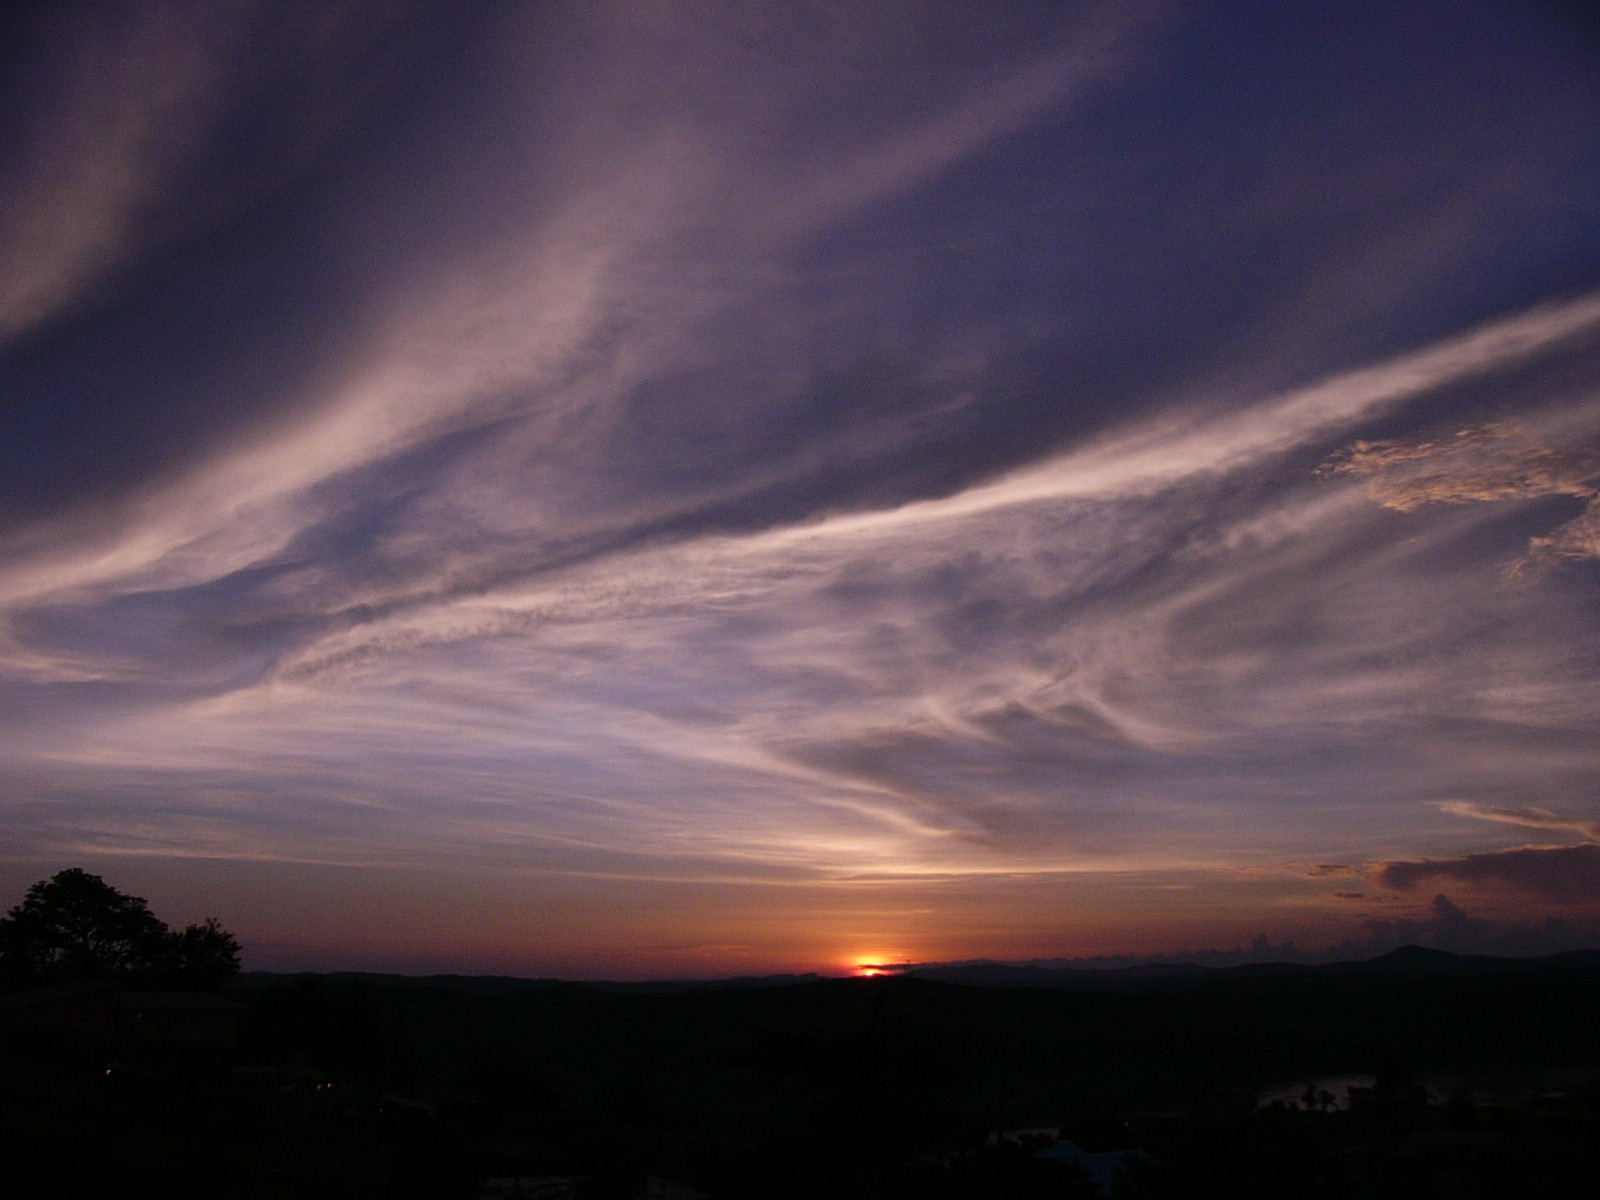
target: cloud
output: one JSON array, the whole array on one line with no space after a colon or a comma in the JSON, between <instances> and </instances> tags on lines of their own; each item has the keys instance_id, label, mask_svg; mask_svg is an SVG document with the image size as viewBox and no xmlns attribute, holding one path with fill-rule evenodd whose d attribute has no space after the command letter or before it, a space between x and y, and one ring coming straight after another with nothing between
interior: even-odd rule
<instances>
[{"instance_id":1,"label":"cloud","mask_svg":"<svg viewBox=\"0 0 1600 1200\"><path fill-rule=\"evenodd\" d=\"M1562 525L1552 534L1530 538L1528 553L1514 567L1518 575L1534 574L1544 568L1567 562L1600 559L1600 500L1592 500L1583 513Z\"/></svg>"},{"instance_id":2,"label":"cloud","mask_svg":"<svg viewBox=\"0 0 1600 1200\"><path fill-rule=\"evenodd\" d=\"M6 63L27 90L0 173L0 344L115 293L141 266L234 213L242 198L279 189L316 162L341 126L370 99L384 70L375 51L387 26L401 23L400 8L364 0L330 0L309 14L266 0L152 0L135 6L41 7L16 22L15 57ZM272 102L291 92L300 103L273 111Z\"/></svg>"},{"instance_id":3,"label":"cloud","mask_svg":"<svg viewBox=\"0 0 1600 1200\"><path fill-rule=\"evenodd\" d=\"M52 316L138 252L138 235L148 231L150 213L188 164L219 117L232 64L251 6L242 3L204 4L166 2L146 4L114 15L85 12L30 32L50 47L42 56L46 96L0 178L5 214L0 220L0 340L14 335Z\"/></svg>"},{"instance_id":4,"label":"cloud","mask_svg":"<svg viewBox=\"0 0 1600 1200\"><path fill-rule=\"evenodd\" d=\"M758 122L724 101L704 128L687 124L700 99L672 84L657 118L611 131L601 144L559 145L565 168L536 159L543 172L575 182L545 197L537 220L413 263L407 288L376 295L345 360L310 378L281 414L180 474L153 481L117 509L44 522L16 542L7 587L69 591L80 584L167 588L206 581L276 557L298 536L315 533L388 467L454 436L490 429L472 461L441 470L415 500L414 527L388 542L426 576L415 590L428 593L454 572L466 589L538 561L537 553L506 565L508 542L564 545L592 536L611 545L619 519L647 527L747 511L762 492L786 488L809 506L829 480L805 480L818 461L753 465L748 446L730 438L729 483L706 491L718 474L701 463L716 447L677 428L681 410L651 394L686 365L747 354L725 327L793 269L782 262L821 226L917 185L1070 99L1084 74L1097 79L1107 68L1066 36L1056 58L995 64L984 86L851 117L849 140L809 138L804 180L783 155L728 160ZM762 89L768 105L807 107L819 75L839 66L825 56L774 93L760 63L732 54L718 63L722 87ZM651 495L664 457L681 452L700 464L688 492ZM702 393L691 402L731 434L747 406ZM518 97L530 109L568 100L559 87L591 95L594 81L554 74L556 94ZM1121 22L1102 15L1073 25L1077 41L1115 40ZM619 472L643 421L661 421L666 437L645 438L651 453ZM783 419L781 393L753 411L764 426ZM871 186L854 184L845 160L874 164ZM638 83L638 69L610 54L604 66ZM885 445L900 441L892 422L874 435ZM670 36L692 41L697 22L683 22ZM832 50L847 62L864 49L847 44ZM439 570L440 541L458 545ZM658 64L666 79L682 78L675 65ZM820 186L829 200L796 199ZM833 192L816 180L846 180ZM836 482L852 473L829 465ZM795 211L773 228L773 213Z\"/></svg>"},{"instance_id":5,"label":"cloud","mask_svg":"<svg viewBox=\"0 0 1600 1200\"><path fill-rule=\"evenodd\" d=\"M1506 422L1463 429L1447 440L1356 442L1321 468L1325 473L1376 476L1368 491L1383 506L1407 513L1427 503L1462 503L1559 495L1591 498L1598 489L1593 477L1600 475L1600 456L1558 451L1533 442L1513 423Z\"/></svg>"},{"instance_id":6,"label":"cloud","mask_svg":"<svg viewBox=\"0 0 1600 1200\"><path fill-rule=\"evenodd\" d=\"M1436 893L1428 904L1429 917L1371 917L1361 922L1362 934L1310 956L1315 961L1366 959L1405 945L1430 945L1456 953L1516 956L1559 953L1592 948L1600 934L1600 920L1589 914L1542 915L1533 919L1498 919L1474 915L1444 893Z\"/></svg>"},{"instance_id":7,"label":"cloud","mask_svg":"<svg viewBox=\"0 0 1600 1200\"><path fill-rule=\"evenodd\" d=\"M1513 421L1463 428L1449 438L1402 441L1357 441L1322 466L1323 474L1369 477L1368 493L1379 505L1406 513L1428 504L1459 504L1565 496L1589 501L1583 512L1560 525L1553 533L1531 539L1527 553L1512 566L1512 575L1526 576L1561 561L1600 558L1600 453L1590 447L1552 448L1531 440Z\"/></svg>"},{"instance_id":8,"label":"cloud","mask_svg":"<svg viewBox=\"0 0 1600 1200\"><path fill-rule=\"evenodd\" d=\"M1485 697L1514 678L1550 686L1551 729L1581 725L1593 711L1561 668L1562 624L1537 595L1463 597L1461 569L1422 570L1412 550L1368 538L1369 506L1284 467L1284 459L1407 394L1420 374L1440 384L1492 367L1477 347L1510 341L1512 357L1558 352L1580 309L1512 318L1512 331L1538 321L1536 338L1509 337L1502 324L1256 405L1261 420L1192 414L1096 440L1036 467L1022 490L1008 477L939 498L744 531L687 528L554 550L534 538L526 511L506 512L498 530L434 521L404 500L383 537L340 557L291 528L253 548L245 538L279 529L272 520L223 526L240 557L213 558L204 543L16 604L14 670L37 684L98 677L136 690L175 675L176 693L107 721L85 708L69 715L83 733L54 759L158 774L191 766L276 777L305 753L321 762L323 805L345 787L418 793L470 784L511 822L493 840L513 846L518 822L563 844L608 845L619 859L690 838L740 863L773 853L813 871L1121 870L1132 863L1219 864L1248 840L1259 851L1301 856L1312 821L1360 823L1376 804L1410 802L1433 754L1482 779L1519 772L1528 748L1513 727L1490 726L1502 743L1491 767L1436 748L1466 721L1477 753L1487 753ZM464 848L491 827L458 814L416 825L437 852L454 837ZM320 521L325 506L362 490L307 489L278 515ZM471 506L486 516L516 495L491 471ZM216 521L242 487L180 510L196 521ZM1317 798L1307 815L1259 819L1285 794ZM385 766L396 740L431 760L394 775ZM482 442L467 440L462 467L483 469ZM1503 619L1508 604L1540 612L1538 623ZM1345 861L1372 857L1370 846L1340 842ZM1523 696L1514 721L1526 724L1539 706Z\"/></svg>"},{"instance_id":9,"label":"cloud","mask_svg":"<svg viewBox=\"0 0 1600 1200\"><path fill-rule=\"evenodd\" d=\"M1600 821L1564 816L1545 808L1532 806L1515 808L1461 801L1444 801L1436 805L1440 810L1457 815L1488 821L1537 828L1561 830L1579 833L1591 841L1600 842Z\"/></svg>"},{"instance_id":10,"label":"cloud","mask_svg":"<svg viewBox=\"0 0 1600 1200\"><path fill-rule=\"evenodd\" d=\"M1593 903L1600 898L1600 846L1589 844L1562 848L1524 848L1464 856L1451 859L1389 862L1383 865L1372 877L1379 885L1406 892L1431 879L1445 879L1478 885L1500 886L1540 898L1566 904Z\"/></svg>"},{"instance_id":11,"label":"cloud","mask_svg":"<svg viewBox=\"0 0 1600 1200\"><path fill-rule=\"evenodd\" d=\"M1383 364L1359 369L1219 416L1162 417L951 495L783 525L742 536L709 535L700 546L619 554L593 568L596 576L649 581L643 593L634 583L620 583L630 595L644 595L663 586L673 593L695 588L703 572L737 589L756 585L787 562L827 572L894 544L901 554L933 563L948 560L981 543L987 531L1015 521L1028 530L1074 521L1082 548L1074 557L1080 570L1102 544L1107 552L1131 557L1162 544L1166 535L1152 530L1128 543L1128 530L1110 522L1151 520L1180 529L1188 522L1146 507L1189 487L1199 496L1231 474L1261 470L1297 449L1397 405L1421 390L1470 379L1551 348L1600 322L1600 295L1557 309L1535 310ZM344 646L367 637L392 637L395 626L410 626L407 641L476 637L483 625L449 617L437 597L463 557L460 519L438 537L423 537L406 550L408 589L424 603L371 625L333 635ZM550 601L542 584L509 585L485 605L486 580L480 571L467 571L461 585L471 592L463 612L493 610L505 617L530 604L542 612ZM523 530L514 524L481 544L487 569L510 576L521 568L537 580L536 560L507 553L509 539L520 541ZM1255 522L1253 538L1287 538L1298 532L1290 506ZM610 596L618 583L594 589L596 580L559 587L562 596ZM499 496L493 488L476 503L488 504Z\"/></svg>"},{"instance_id":12,"label":"cloud","mask_svg":"<svg viewBox=\"0 0 1600 1200\"><path fill-rule=\"evenodd\" d=\"M1440 102L1437 123L1373 90L1315 89L1318 139L1292 117L1298 68L1248 78L1126 6L873 7L710 6L654 12L584 5L426 18L363 52L398 63L393 86L354 123L339 109L317 170L278 176L252 134L286 117L201 25L159 38L178 82L147 81L111 53L135 133L176 102L143 90L192 85L198 104L99 204L28 287L37 337L0 346L0 383L29 404L0 449L50 484L0 512L0 795L29 851L416 865L431 861L590 877L874 881L1211 872L1291 861L1341 887L1353 864L1460 850L1460 815L1583 832L1515 806L1537 776L1553 812L1580 813L1600 768L1592 604L1576 571L1525 589L1495 588L1510 503L1540 514L1593 496L1581 462L1600 315L1593 279L1507 295L1501 269L1536 228L1484 216L1509 165ZM163 244L141 214L193 218L191 180L228 156L243 199L202 238ZM1550 533L1546 557L1583 551L1582 520ZM1483 426L1486 395L1530 434ZM1391 254L1417 228L1444 230L1410 258ZM291 80L281 107L324 113ZM1376 139L1333 98L1371 107ZM1321 62L1321 41L1282 42Z\"/></svg>"}]
</instances>

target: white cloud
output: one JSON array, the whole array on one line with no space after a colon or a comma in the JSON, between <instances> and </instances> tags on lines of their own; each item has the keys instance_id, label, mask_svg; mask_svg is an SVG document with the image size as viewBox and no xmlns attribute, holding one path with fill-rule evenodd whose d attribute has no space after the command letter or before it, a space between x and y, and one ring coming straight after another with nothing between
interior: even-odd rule
<instances>
[{"instance_id":1,"label":"white cloud","mask_svg":"<svg viewBox=\"0 0 1600 1200\"><path fill-rule=\"evenodd\" d=\"M8 149L8 166L0 169L0 341L54 316L140 252L142 239L151 232L150 214L187 166L226 106L229 79L251 5L245 3L156 1L110 12L57 12L43 55L46 94L36 98L37 121Z\"/></svg>"}]
</instances>

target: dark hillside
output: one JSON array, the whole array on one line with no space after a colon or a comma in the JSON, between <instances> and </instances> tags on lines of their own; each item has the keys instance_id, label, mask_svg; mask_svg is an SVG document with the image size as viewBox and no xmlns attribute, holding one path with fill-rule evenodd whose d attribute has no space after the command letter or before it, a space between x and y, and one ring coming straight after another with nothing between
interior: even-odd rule
<instances>
[{"instance_id":1,"label":"dark hillside","mask_svg":"<svg viewBox=\"0 0 1600 1200\"><path fill-rule=\"evenodd\" d=\"M687 1110L728 1129L749 1132L862 1072L913 1072L966 1118L988 1120L1001 1103L1021 1122L1050 1122L1086 1109L1170 1106L1295 1078L1365 1072L1399 1057L1418 1073L1463 1074L1542 1068L1600 1068L1600 965L1571 955L1546 963L1392 955L1368 964L1277 970L1246 968L1122 979L1115 990L966 986L913 977L814 981L767 987L693 987L671 992L633 992L583 985L496 986L491 992L437 981L390 981L366 985L379 1012L411 1041L417 1087L457 1087L486 1061L524 1063L565 1105L644 1104Z\"/></svg>"},{"instance_id":2,"label":"dark hillside","mask_svg":"<svg viewBox=\"0 0 1600 1200\"><path fill-rule=\"evenodd\" d=\"M0 1147L15 1164L67 1174L57 1195L483 1197L489 1180L543 1179L549 1196L620 1198L664 1194L733 1200L850 1195L876 1200L1087 1195L1071 1168L1034 1157L1045 1143L989 1142L994 1129L1063 1128L1086 1154L1141 1148L1162 1165L1128 1195L1563 1196L1594 1173L1600 1123L1600 968L1589 955L1520 962L1403 954L1364 964L1143 973L1109 988L981 987L910 977L636 987L453 977L250 977L236 993L238 1043L191 1043L39 1023L46 1010L26 995L0 1004ZM1377 1078L1344 1112L1323 1081L1359 1073ZM1515 1079L1524 1099L1477 1106ZM1260 1106L1261 1090L1276 1083L1297 1099Z\"/></svg>"}]
</instances>

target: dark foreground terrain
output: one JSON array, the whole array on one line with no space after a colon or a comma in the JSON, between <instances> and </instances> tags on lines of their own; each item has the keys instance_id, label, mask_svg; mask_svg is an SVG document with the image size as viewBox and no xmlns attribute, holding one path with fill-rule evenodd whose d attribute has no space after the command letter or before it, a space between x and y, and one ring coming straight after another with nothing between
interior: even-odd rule
<instances>
[{"instance_id":1,"label":"dark foreground terrain","mask_svg":"<svg viewBox=\"0 0 1600 1200\"><path fill-rule=\"evenodd\" d=\"M454 977L245 977L226 1000L123 995L12 996L0 1002L0 1123L6 1195L214 1197L1070 1197L1074 1196L1561 1197L1592 1194L1600 1161L1600 953L1531 960L1471 959L1412 949L1368 963L1174 972L1057 972L968 967L967 982L913 977L633 987ZM1041 1159L1058 1131L1073 1143ZM996 1140L995 1131L1049 1130Z\"/></svg>"}]
</instances>

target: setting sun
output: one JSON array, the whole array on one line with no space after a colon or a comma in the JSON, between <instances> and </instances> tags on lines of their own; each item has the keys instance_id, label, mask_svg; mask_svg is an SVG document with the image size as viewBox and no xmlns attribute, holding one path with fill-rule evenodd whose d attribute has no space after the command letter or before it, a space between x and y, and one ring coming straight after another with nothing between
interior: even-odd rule
<instances>
[{"instance_id":1,"label":"setting sun","mask_svg":"<svg viewBox=\"0 0 1600 1200\"><path fill-rule=\"evenodd\" d=\"M859 977L872 977L895 974L904 969L907 963L895 960L895 956L884 954L857 955L851 962L852 972Z\"/></svg>"}]
</instances>

